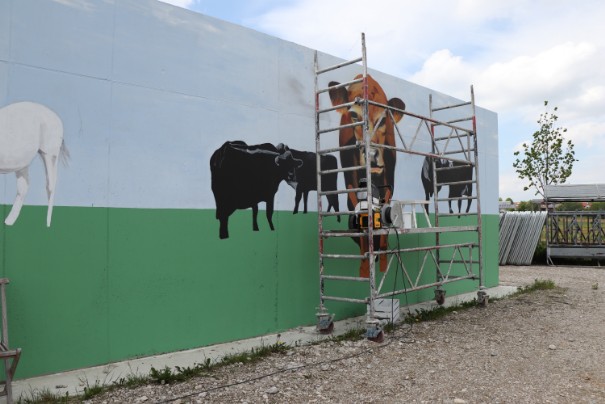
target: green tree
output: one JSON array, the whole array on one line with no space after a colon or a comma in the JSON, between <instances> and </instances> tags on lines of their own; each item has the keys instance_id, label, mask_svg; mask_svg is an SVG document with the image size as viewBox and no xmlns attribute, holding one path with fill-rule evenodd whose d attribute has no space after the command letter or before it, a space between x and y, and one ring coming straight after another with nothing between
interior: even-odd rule
<instances>
[{"instance_id":1,"label":"green tree","mask_svg":"<svg viewBox=\"0 0 605 404\"><path fill-rule=\"evenodd\" d=\"M524 191L533 187L536 191L535 195L544 196L544 186L552 184L562 184L571 175L574 161L576 162L573 142L569 140L564 144L565 140L563 135L568 129L555 126L558 117L555 113L559 109L555 106L552 112L544 111L537 122L541 126L533 135L533 140L531 144L523 143L523 158L519 157L520 151L513 152L517 159L512 163L520 179L529 181L528 185L524 187ZM548 101L544 101L544 106L548 107Z\"/></svg>"},{"instance_id":2,"label":"green tree","mask_svg":"<svg viewBox=\"0 0 605 404\"><path fill-rule=\"evenodd\" d=\"M591 205L590 210L593 211L605 211L605 202L592 202Z\"/></svg>"},{"instance_id":3,"label":"green tree","mask_svg":"<svg viewBox=\"0 0 605 404\"><path fill-rule=\"evenodd\" d=\"M557 211L568 211L566 212L573 211L583 211L584 209L582 203L578 202L561 202L556 208Z\"/></svg>"},{"instance_id":4,"label":"green tree","mask_svg":"<svg viewBox=\"0 0 605 404\"><path fill-rule=\"evenodd\" d=\"M518 205L516 210L519 211L540 211L541 208L539 203L536 203L532 201L520 201Z\"/></svg>"}]
</instances>

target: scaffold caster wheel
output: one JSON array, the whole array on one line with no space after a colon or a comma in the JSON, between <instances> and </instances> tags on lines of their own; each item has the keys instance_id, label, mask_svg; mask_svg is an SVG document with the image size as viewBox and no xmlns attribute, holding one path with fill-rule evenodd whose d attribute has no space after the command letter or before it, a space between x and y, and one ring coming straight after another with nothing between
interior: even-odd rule
<instances>
[{"instance_id":1,"label":"scaffold caster wheel","mask_svg":"<svg viewBox=\"0 0 605 404\"><path fill-rule=\"evenodd\" d=\"M319 333L325 335L330 334L333 332L334 328L334 324L331 320L328 325L324 328L318 328Z\"/></svg>"},{"instance_id":2,"label":"scaffold caster wheel","mask_svg":"<svg viewBox=\"0 0 605 404\"><path fill-rule=\"evenodd\" d=\"M368 337L368 340L373 341L371 342L382 343L384 340L384 333L382 330L374 337Z\"/></svg>"},{"instance_id":3,"label":"scaffold caster wheel","mask_svg":"<svg viewBox=\"0 0 605 404\"><path fill-rule=\"evenodd\" d=\"M317 331L321 334L330 334L333 332L334 328L334 320L333 322L334 317L332 315L324 313L320 313L322 314L318 314L318 316Z\"/></svg>"},{"instance_id":4,"label":"scaffold caster wheel","mask_svg":"<svg viewBox=\"0 0 605 404\"><path fill-rule=\"evenodd\" d=\"M478 305L481 307L487 307L488 303L489 297L485 291L479 291L478 294Z\"/></svg>"},{"instance_id":5,"label":"scaffold caster wheel","mask_svg":"<svg viewBox=\"0 0 605 404\"><path fill-rule=\"evenodd\" d=\"M369 340L373 342L382 343L384 340L384 333L382 329L379 325L369 325L366 331L365 337Z\"/></svg>"},{"instance_id":6,"label":"scaffold caster wheel","mask_svg":"<svg viewBox=\"0 0 605 404\"><path fill-rule=\"evenodd\" d=\"M438 305L443 305L445 301L445 296L446 292L445 291L440 289L436 289L435 292L435 300Z\"/></svg>"}]
</instances>

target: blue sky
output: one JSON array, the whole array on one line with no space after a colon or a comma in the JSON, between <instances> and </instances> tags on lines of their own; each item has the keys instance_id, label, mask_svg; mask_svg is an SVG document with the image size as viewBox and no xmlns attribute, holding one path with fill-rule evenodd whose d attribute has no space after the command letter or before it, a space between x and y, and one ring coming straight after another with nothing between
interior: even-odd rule
<instances>
[{"instance_id":1,"label":"blue sky","mask_svg":"<svg viewBox=\"0 0 605 404\"><path fill-rule=\"evenodd\" d=\"M567 184L605 183L603 156L605 148L605 3L600 0L584 0L573 2L562 0L442 0L409 1L377 0L371 2L356 0L164 0L171 4L225 20L346 59L358 56L360 32L366 32L369 67L463 99L468 99L469 85L474 84L477 104L499 114L499 146L500 196L518 201L535 198L534 191L522 192L526 181L520 181L512 166L515 151L538 129L537 119L544 110L544 101L548 100L550 106L558 106L559 126L567 128L566 138L573 141L578 161Z\"/></svg>"}]
</instances>

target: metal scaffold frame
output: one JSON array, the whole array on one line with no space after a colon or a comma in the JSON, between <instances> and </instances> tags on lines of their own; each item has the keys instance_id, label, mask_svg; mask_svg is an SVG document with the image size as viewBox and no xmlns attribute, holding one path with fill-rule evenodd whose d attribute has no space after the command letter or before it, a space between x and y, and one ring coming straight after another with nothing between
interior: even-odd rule
<instances>
[{"instance_id":1,"label":"metal scaffold frame","mask_svg":"<svg viewBox=\"0 0 605 404\"><path fill-rule=\"evenodd\" d=\"M478 153L474 92L471 86L471 101L434 108L432 95L429 96L429 116L423 116L395 106L378 103L368 97L368 76L365 37L362 33L361 42L361 57L321 69L315 53L315 126L317 185L319 272L320 303L317 312L317 330L329 334L334 328L334 317L326 308L326 301L335 301L366 304L368 309L366 322L368 339L380 341L383 337L383 317L378 315L376 305L378 300L428 288L435 288L436 303L443 304L445 299L444 284L466 280L478 280L478 303L486 306L488 299L484 284ZM380 148L400 153L422 156L431 166L433 193L434 224L428 214L429 201L422 200L391 201L389 206L400 218L407 215L408 223L404 226L399 223L388 226L377 225L370 218L366 228L328 229L326 218L339 214L351 217L360 212L353 210L330 212L323 210L322 196L340 194L362 193L366 199L359 199L370 216L381 208L375 199L370 162L370 153ZM369 106L380 108L395 122L394 115L398 114L418 122L415 132L405 137L395 123L394 130L401 145L373 143L368 121ZM359 150L365 157L360 165L323 170L320 163L321 156L346 150ZM345 276L325 273L328 261L343 260L368 260L369 276ZM322 190L322 176L336 173L358 171L365 177L365 182L347 189ZM321 97L326 93L360 83L363 87L363 97L326 108L320 106ZM326 295L326 282L365 282L370 287L366 298ZM362 74L352 81L320 88L319 76L352 65L361 66ZM360 106L363 113L358 121L322 129L322 114L349 109L354 106ZM321 138L339 133L342 129L362 127L363 140L351 145L323 148ZM358 254L343 254L337 251L327 251L326 239L339 237L356 238L367 248ZM399 237L407 234L434 234L434 244L427 246L403 247L399 245ZM456 202L460 204L464 199L470 208L471 199L475 201L476 211L452 213L439 213L439 202ZM454 196L438 197L438 191L442 186L471 188L474 183L475 192ZM388 290L385 281L390 271L398 271L402 272L405 288ZM445 120L437 119L441 111L455 111L470 106L470 116ZM397 235L398 248L376 246L375 237ZM469 235L469 241L451 243L441 237L449 232ZM415 275L406 265L405 254L416 254L419 262ZM472 170L471 178L453 179L447 173L458 170ZM375 260L383 258L388 262L382 277L377 277ZM418 145L421 133L430 138L431 148L427 151ZM435 269L435 280L430 282L423 281L423 274ZM462 226L454 217L469 216ZM425 226L417 227L417 216L424 218Z\"/></svg>"},{"instance_id":2,"label":"metal scaffold frame","mask_svg":"<svg viewBox=\"0 0 605 404\"><path fill-rule=\"evenodd\" d=\"M605 257L605 211L559 211L554 208L556 204L566 202L605 202L605 184L572 184L554 185L545 186L545 201L547 208L546 231L546 255L548 265L555 265L553 258L582 258L595 260L600 267L601 262Z\"/></svg>"}]
</instances>

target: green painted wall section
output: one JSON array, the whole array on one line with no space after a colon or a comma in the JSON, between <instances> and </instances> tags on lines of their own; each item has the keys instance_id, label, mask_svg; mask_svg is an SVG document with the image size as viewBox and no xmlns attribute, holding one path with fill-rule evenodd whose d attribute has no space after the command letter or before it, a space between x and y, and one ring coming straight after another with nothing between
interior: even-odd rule
<instances>
[{"instance_id":1,"label":"green painted wall section","mask_svg":"<svg viewBox=\"0 0 605 404\"><path fill-rule=\"evenodd\" d=\"M15 226L0 226L0 242L2 246L1 274L11 280L8 289L9 327L12 346L24 348L17 376L22 378L79 368L132 358L208 345L281 331L298 326L314 324L318 297L317 215L312 213L294 215L290 212L274 212L275 232L270 231L263 212L259 212L259 232L252 232L251 210L234 212L229 221L230 239L219 240L214 210L138 209L55 207L52 228L45 227L46 207L25 206ZM484 216L486 285L493 286L498 284L498 216ZM361 304L327 303L338 319L363 313L366 309ZM367 284L348 284L330 286L329 293L367 296ZM352 276L358 274L358 261L340 260L330 265L331 272ZM431 245L431 236L407 235L400 238L402 245ZM433 299L431 289L409 294L401 299L404 304ZM476 289L477 281L448 285L448 295ZM357 253L357 246L349 239L337 240L344 253ZM413 272L420 258L417 253L404 258L405 265ZM394 273L386 281L387 285L395 283ZM11 206L2 206L0 210L6 215ZM398 240L393 236L389 242L395 247ZM427 280L434 278L434 273L425 275ZM396 287L402 286L400 273Z\"/></svg>"}]
</instances>

